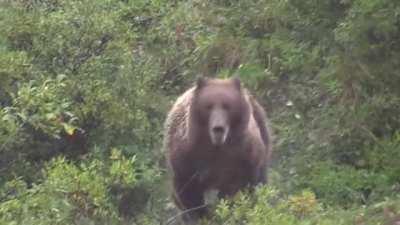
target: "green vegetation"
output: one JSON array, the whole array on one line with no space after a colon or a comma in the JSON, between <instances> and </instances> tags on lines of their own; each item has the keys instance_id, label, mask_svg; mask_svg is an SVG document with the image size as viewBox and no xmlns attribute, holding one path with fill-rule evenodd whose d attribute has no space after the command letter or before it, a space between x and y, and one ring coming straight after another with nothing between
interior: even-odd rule
<instances>
[{"instance_id":1,"label":"green vegetation","mask_svg":"<svg viewBox=\"0 0 400 225\"><path fill-rule=\"evenodd\" d=\"M225 200L214 206L213 217L204 224L284 225L289 224L395 224L400 222L400 2L395 0L190 0L186 1L156 0L4 0L0 2L0 224L164 224L177 213L170 207L169 190L161 151L162 125L167 111L176 97L192 84L198 74L223 77L239 76L265 107L271 120L275 138L274 155L269 187L261 187L253 194L239 193L235 199Z\"/></svg>"}]
</instances>

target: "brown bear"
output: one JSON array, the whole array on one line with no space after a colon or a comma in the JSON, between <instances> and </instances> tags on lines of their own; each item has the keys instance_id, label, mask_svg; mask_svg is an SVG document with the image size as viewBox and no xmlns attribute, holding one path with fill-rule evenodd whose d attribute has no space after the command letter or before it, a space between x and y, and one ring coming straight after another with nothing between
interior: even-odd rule
<instances>
[{"instance_id":1,"label":"brown bear","mask_svg":"<svg viewBox=\"0 0 400 225\"><path fill-rule=\"evenodd\" d=\"M217 190L219 197L231 196L243 188L266 182L266 171L271 151L271 140L265 112L260 105L241 84L239 78L223 79L199 78L196 85L179 97L168 114L165 125L164 146L168 165L173 179L174 201L178 208L188 211L187 215L190 220L196 219L207 214L204 205L204 193L209 190Z\"/></svg>"}]
</instances>

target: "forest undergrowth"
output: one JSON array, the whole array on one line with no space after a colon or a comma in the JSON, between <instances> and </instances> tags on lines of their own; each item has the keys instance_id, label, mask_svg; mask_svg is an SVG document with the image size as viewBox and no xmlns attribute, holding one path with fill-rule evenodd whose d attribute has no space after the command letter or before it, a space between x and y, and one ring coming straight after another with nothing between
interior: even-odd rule
<instances>
[{"instance_id":1,"label":"forest undergrowth","mask_svg":"<svg viewBox=\"0 0 400 225\"><path fill-rule=\"evenodd\" d=\"M244 191L233 198L220 201L211 206L212 216L203 224L244 225L290 225L295 224L350 225L396 225L400 222L400 2L396 0L207 0L1 0L0 5L0 224L10 225L103 224L173 224L176 212L169 195L170 187L161 146L165 116L176 97L192 85L198 75L225 78L237 75L266 109L274 135L274 151L269 184L250 194Z\"/></svg>"}]
</instances>

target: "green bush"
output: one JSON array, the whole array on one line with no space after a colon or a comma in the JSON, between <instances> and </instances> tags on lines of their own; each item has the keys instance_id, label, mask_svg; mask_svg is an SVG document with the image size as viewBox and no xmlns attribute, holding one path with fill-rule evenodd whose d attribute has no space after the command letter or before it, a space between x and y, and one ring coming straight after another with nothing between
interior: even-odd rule
<instances>
[{"instance_id":1,"label":"green bush","mask_svg":"<svg viewBox=\"0 0 400 225\"><path fill-rule=\"evenodd\" d=\"M252 0L248 1L208 0L171 1L165 0L83 0L5 0L0 3L0 223L80 224L160 224L175 216L167 196L169 178L164 175L164 161L160 149L165 116L174 99L191 85L197 75L216 77L238 76L266 108L274 135L274 148L270 184L279 189L279 193L260 189L255 196L243 195L234 201L226 200L217 211L216 222L238 224L280 223L285 224L367 224L388 223L396 219L398 198L400 166L399 162L400 94L399 40L400 2L395 0L285 0Z\"/></svg>"},{"instance_id":2,"label":"green bush","mask_svg":"<svg viewBox=\"0 0 400 225\"><path fill-rule=\"evenodd\" d=\"M288 196L283 195L273 188L264 186L259 186L252 194L246 193L240 193L230 200L223 200L215 206L215 212L212 219L208 221L203 221L203 224L224 224L239 225L243 224L256 225L269 224L273 225L316 224L332 225L335 224L348 225L357 223L368 224L379 224L394 221L396 216L400 212L398 206L398 198L384 201L366 208L353 208L346 210L323 207L321 203L316 198L313 192L304 189L300 194Z\"/></svg>"},{"instance_id":3,"label":"green bush","mask_svg":"<svg viewBox=\"0 0 400 225\"><path fill-rule=\"evenodd\" d=\"M78 165L68 161L64 158L58 158L51 161L43 172L43 180L39 183L28 186L23 180L15 179L7 182L2 190L0 209L0 218L1 224L119 224L124 216L123 208L128 194L134 193L135 189L151 185L159 179L159 171L138 162L135 157L127 158L122 155L120 151L113 149L110 157L110 161L106 163L99 159L93 159ZM130 198L132 203L146 205L148 198L143 200L142 196L150 193L143 192ZM140 209L135 207L136 211L130 211L131 216L140 214Z\"/></svg>"}]
</instances>

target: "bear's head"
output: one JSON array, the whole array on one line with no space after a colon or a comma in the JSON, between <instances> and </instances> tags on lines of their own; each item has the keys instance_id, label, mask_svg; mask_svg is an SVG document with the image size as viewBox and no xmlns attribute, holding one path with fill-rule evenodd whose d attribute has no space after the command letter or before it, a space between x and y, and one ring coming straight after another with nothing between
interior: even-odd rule
<instances>
[{"instance_id":1,"label":"bear's head","mask_svg":"<svg viewBox=\"0 0 400 225\"><path fill-rule=\"evenodd\" d=\"M249 120L249 105L243 93L240 80L238 78L224 79L198 78L194 92L194 97L191 108L192 122L194 122L200 130L198 132L210 141L214 146L219 147L227 143L235 140L235 137L239 137L246 127Z\"/></svg>"}]
</instances>

